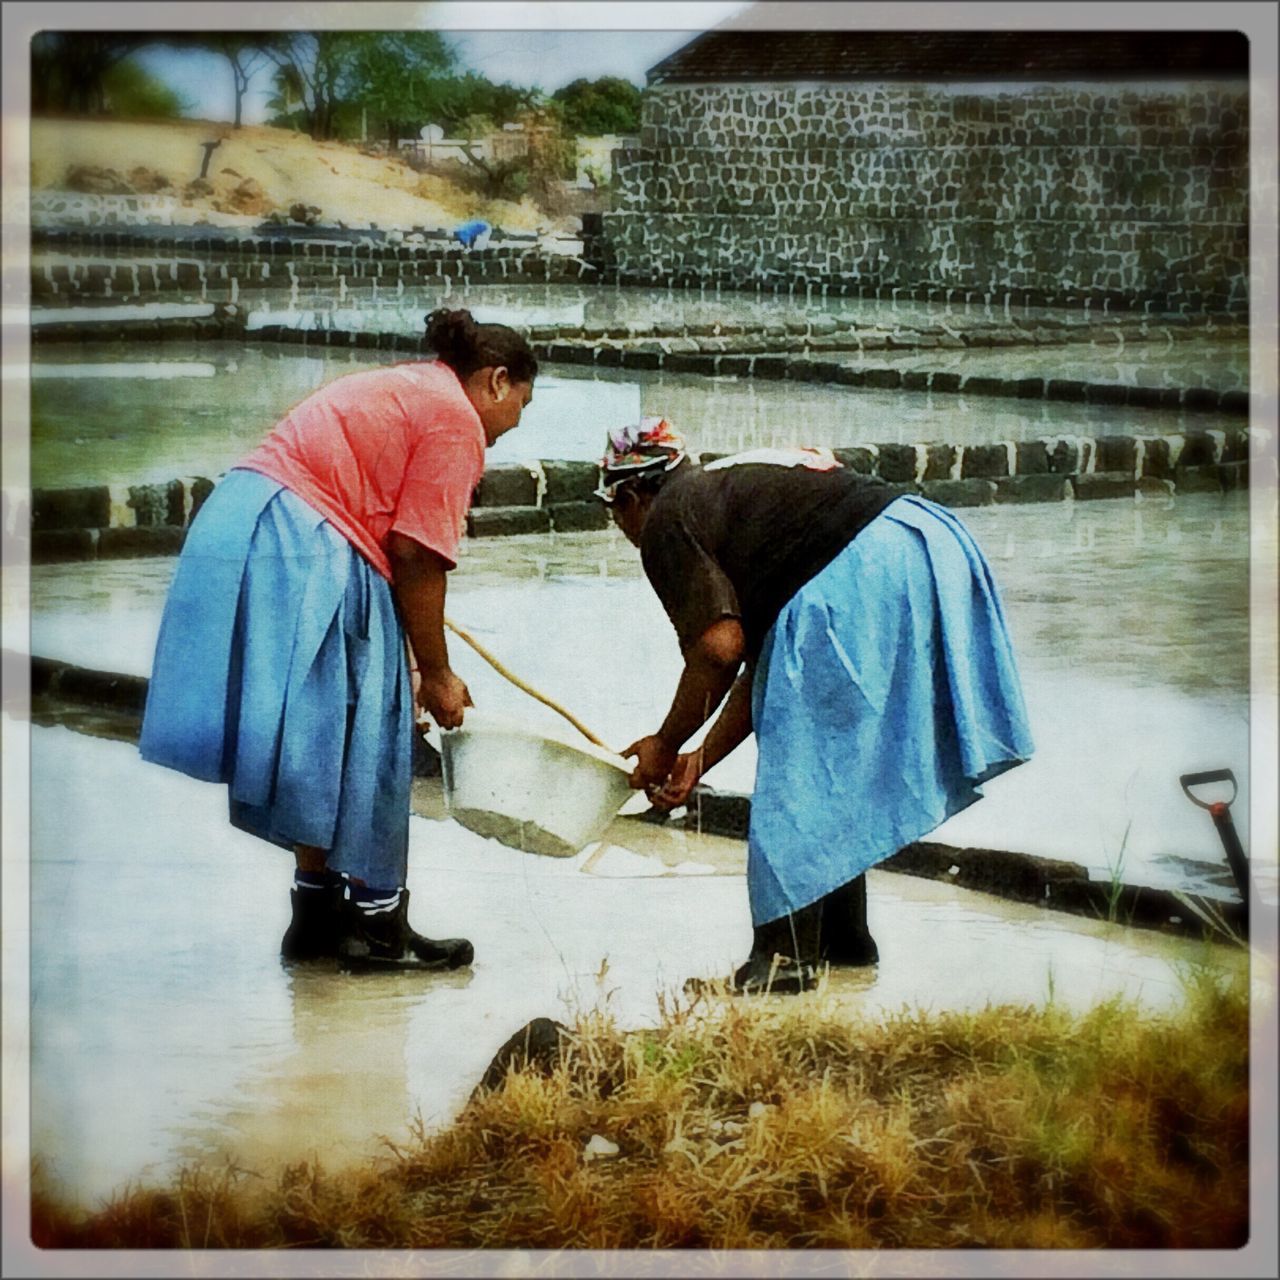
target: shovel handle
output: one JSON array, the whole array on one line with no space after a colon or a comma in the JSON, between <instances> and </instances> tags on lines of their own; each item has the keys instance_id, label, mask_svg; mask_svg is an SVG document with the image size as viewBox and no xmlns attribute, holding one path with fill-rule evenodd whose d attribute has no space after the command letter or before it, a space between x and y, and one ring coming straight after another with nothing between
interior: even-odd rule
<instances>
[{"instance_id":1,"label":"shovel handle","mask_svg":"<svg viewBox=\"0 0 1280 1280\"><path fill-rule=\"evenodd\" d=\"M1238 787L1234 774L1230 768L1185 774L1180 776L1180 782L1187 797L1198 806L1210 811L1217 805L1224 804L1228 808L1236 797ZM1206 802L1193 794L1192 787L1218 781L1230 782L1233 790L1230 799L1224 802Z\"/></svg>"}]
</instances>

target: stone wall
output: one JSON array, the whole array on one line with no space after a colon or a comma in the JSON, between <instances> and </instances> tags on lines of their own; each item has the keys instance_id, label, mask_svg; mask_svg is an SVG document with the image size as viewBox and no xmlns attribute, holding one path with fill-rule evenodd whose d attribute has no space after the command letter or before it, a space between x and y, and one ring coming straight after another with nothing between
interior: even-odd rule
<instances>
[{"instance_id":1,"label":"stone wall","mask_svg":"<svg viewBox=\"0 0 1280 1280\"><path fill-rule=\"evenodd\" d=\"M603 218L601 259L625 282L770 287L802 280L841 294L996 299L1012 294L1019 302L1064 306L1090 299L1119 307L1242 312L1248 307L1248 93L1243 81L1172 84L951 86L914 84L666 85L647 90L640 147L617 157L615 208Z\"/></svg>"},{"instance_id":2,"label":"stone wall","mask_svg":"<svg viewBox=\"0 0 1280 1280\"><path fill-rule=\"evenodd\" d=\"M1267 435L1243 426L1175 435L1058 436L975 445L882 443L834 449L835 456L848 468L950 507L1127 498L1236 490L1248 486L1251 445L1259 457ZM30 510L5 510L5 540L24 541L29 532L32 564L170 555L181 550L188 526L216 481L198 476L149 485L105 485L32 491ZM498 464L486 469L465 526L468 537L578 532L608 528L607 510L593 496L599 470L592 462L548 460L528 465ZM1275 484L1274 459L1267 458L1266 483ZM704 451L699 457L703 464L723 455Z\"/></svg>"}]
</instances>

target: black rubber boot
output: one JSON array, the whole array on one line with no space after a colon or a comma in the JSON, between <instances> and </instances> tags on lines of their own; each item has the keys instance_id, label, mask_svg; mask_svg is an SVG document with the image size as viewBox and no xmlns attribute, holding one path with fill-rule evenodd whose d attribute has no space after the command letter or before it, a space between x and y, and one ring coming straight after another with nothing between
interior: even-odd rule
<instances>
[{"instance_id":1,"label":"black rubber boot","mask_svg":"<svg viewBox=\"0 0 1280 1280\"><path fill-rule=\"evenodd\" d=\"M825 896L819 904L822 909L820 959L834 967L861 967L875 965L879 958L877 945L868 930L866 877L864 873Z\"/></svg>"},{"instance_id":2,"label":"black rubber boot","mask_svg":"<svg viewBox=\"0 0 1280 1280\"><path fill-rule=\"evenodd\" d=\"M817 986L822 910L817 903L791 914L753 927L753 942L747 961L733 973L728 988L730 994L797 994ZM686 981L686 993L695 994L715 987L715 983L696 978Z\"/></svg>"},{"instance_id":3,"label":"black rubber boot","mask_svg":"<svg viewBox=\"0 0 1280 1280\"><path fill-rule=\"evenodd\" d=\"M457 938L437 940L420 935L409 926L407 918L410 891L402 889L395 910L378 914L368 914L350 901L343 904L343 934L338 948L339 968L353 972L423 970L452 970L470 964L475 952L469 940Z\"/></svg>"},{"instance_id":4,"label":"black rubber boot","mask_svg":"<svg viewBox=\"0 0 1280 1280\"><path fill-rule=\"evenodd\" d=\"M281 958L287 962L316 960L336 957L342 935L342 916L344 885L340 877L334 876L332 883L323 888L298 890L295 886L291 891L292 919L281 941Z\"/></svg>"}]
</instances>

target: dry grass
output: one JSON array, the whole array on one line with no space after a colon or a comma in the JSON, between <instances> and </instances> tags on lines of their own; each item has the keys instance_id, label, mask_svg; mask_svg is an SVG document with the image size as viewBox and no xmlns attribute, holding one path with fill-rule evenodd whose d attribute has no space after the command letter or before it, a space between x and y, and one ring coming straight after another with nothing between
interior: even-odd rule
<instances>
[{"instance_id":1,"label":"dry grass","mask_svg":"<svg viewBox=\"0 0 1280 1280\"><path fill-rule=\"evenodd\" d=\"M186 1173L168 1188L125 1192L86 1221L39 1199L32 1220L35 1242L50 1247L391 1248L1232 1248L1248 1239L1248 984L1202 972L1189 976L1183 1008L1161 1018L1116 1001L1076 1016L1056 1006L928 1015L914 1011L852 1024L821 996L791 1001L710 1001L665 1010L658 1030L622 1033L600 1012L579 1019L569 1051L550 1075L513 1071L502 1088L476 1096L449 1130L416 1138L381 1167L330 1175L308 1164L286 1168L272 1185L238 1171ZM617 1156L588 1161L583 1148L596 1133L618 1145Z\"/></svg>"}]
</instances>

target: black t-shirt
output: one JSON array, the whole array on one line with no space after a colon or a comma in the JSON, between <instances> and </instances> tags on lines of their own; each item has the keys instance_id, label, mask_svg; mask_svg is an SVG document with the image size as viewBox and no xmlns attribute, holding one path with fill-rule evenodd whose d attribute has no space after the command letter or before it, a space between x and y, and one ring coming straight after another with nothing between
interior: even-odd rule
<instances>
[{"instance_id":1,"label":"black t-shirt","mask_svg":"<svg viewBox=\"0 0 1280 1280\"><path fill-rule=\"evenodd\" d=\"M673 477L659 490L645 524L641 542L642 566L676 629L682 653L719 619L737 618L744 628L748 661L754 663L767 632L784 605L898 495L882 481L839 467L828 471L766 463L743 463L710 470L693 469Z\"/></svg>"}]
</instances>

